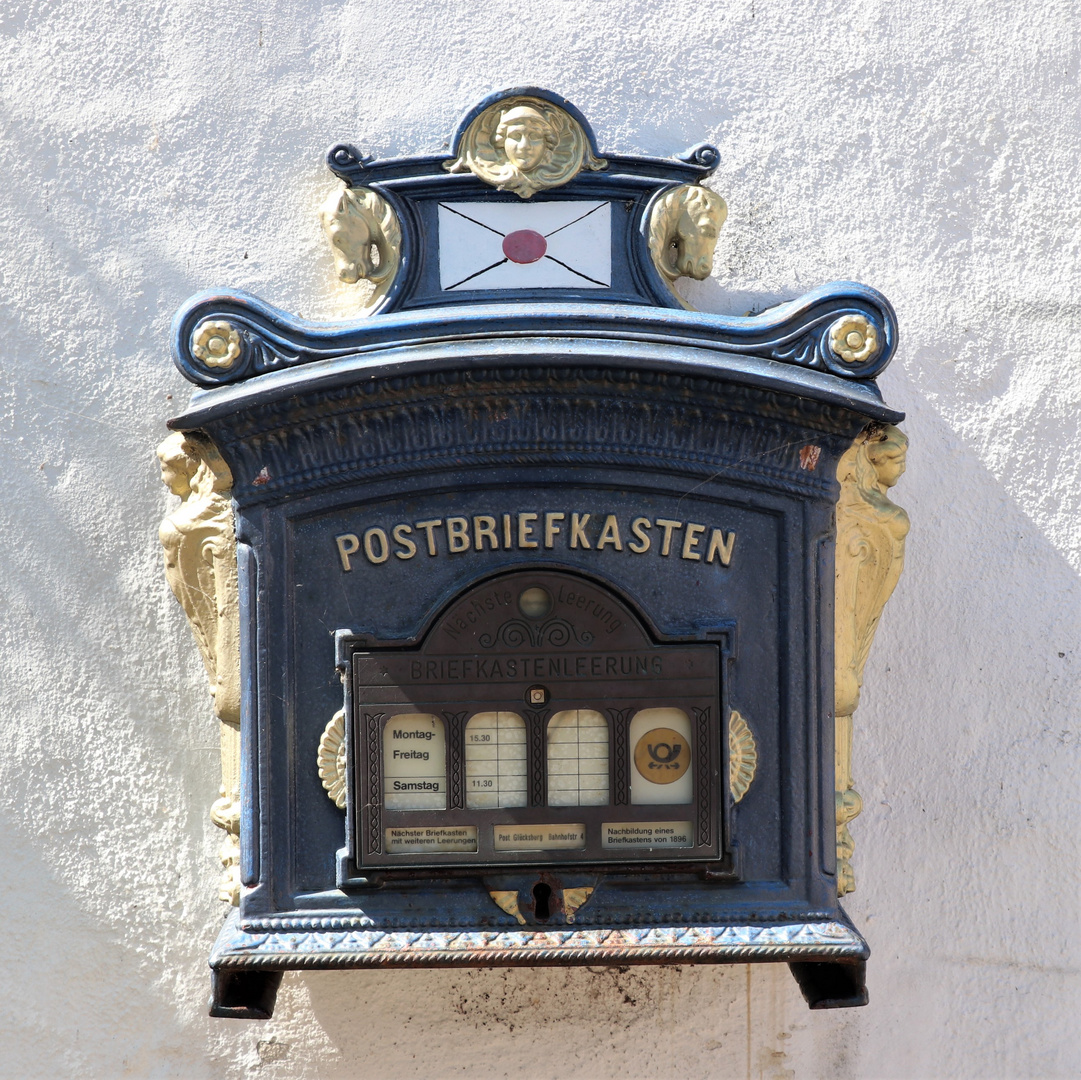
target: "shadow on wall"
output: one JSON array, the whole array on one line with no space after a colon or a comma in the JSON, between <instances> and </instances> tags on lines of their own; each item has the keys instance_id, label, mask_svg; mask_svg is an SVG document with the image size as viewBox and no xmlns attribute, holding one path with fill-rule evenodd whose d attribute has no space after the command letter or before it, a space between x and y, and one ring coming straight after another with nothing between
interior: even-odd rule
<instances>
[{"instance_id":1,"label":"shadow on wall","mask_svg":"<svg viewBox=\"0 0 1081 1080\"><path fill-rule=\"evenodd\" d=\"M168 992L172 972L163 971L161 961L98 922L80 906L73 890L57 879L32 840L0 815L0 905L8 932L0 1004L3 1030L7 1033L0 1046L0 1071L5 1077L68 1076L96 1077L170 1075L208 1078L216 1074L201 1052L193 1062L191 1035ZM154 898L141 894L147 883L133 879L117 884L115 904L154 903ZM109 870L99 863L95 873L104 876Z\"/></svg>"},{"instance_id":2,"label":"shadow on wall","mask_svg":"<svg viewBox=\"0 0 1081 1080\"><path fill-rule=\"evenodd\" d=\"M1028 918L1031 883L1077 844L1063 797L1081 768L1078 735L1068 702L1077 700L1077 641L1081 635L1078 575L989 472L927 405L921 405L905 426L912 440L908 473L894 492L913 519L905 576L884 618L867 673L867 689L855 725L856 778L866 806L855 827L858 891L847 902L872 944L870 1007L836 1014L809 1014L785 966L691 967L316 973L288 977L284 989L306 990L315 1016L340 1056L323 1076L349 1076L356 1060L378 1060L380 1077L486 1075L543 1063L561 1076L628 1077L695 1075L785 1077L799 1061L815 1063L805 1075L853 1075L887 1078L1068 1074L1071 1049L1020 1029L1016 1002L986 966L1043 968L1064 991L1081 989L1081 971L1063 958L1061 941L1032 941ZM1065 926L1076 919L1076 900L1064 885L1041 893L1041 916ZM959 1000L965 1000L964 1018L943 1027ZM912 1040L912 1030L939 1034Z\"/></svg>"},{"instance_id":3,"label":"shadow on wall","mask_svg":"<svg viewBox=\"0 0 1081 1080\"><path fill-rule=\"evenodd\" d=\"M882 621L869 661L861 705L855 716L853 771L865 808L853 826L857 891L844 902L872 945L867 974L872 1004L852 1019L876 1050L853 1074L886 1078L1068 1076L1081 1058L1081 1038L1076 1029L1050 1040L1040 1019L1040 999L1077 1000L1081 994L1081 956L1076 935L1033 932L1035 912L1042 927L1077 927L1076 868L1081 862L1073 793L1081 767L1081 733L1077 719L1081 690L1081 582L1075 569L929 403L917 401L903 427L911 438L907 472L893 492L912 518L903 577ZM1047 445L1046 454L1073 453L1072 447Z\"/></svg>"},{"instance_id":4,"label":"shadow on wall","mask_svg":"<svg viewBox=\"0 0 1081 1080\"><path fill-rule=\"evenodd\" d=\"M980 895L982 909L1008 920L1026 903L1034 880L1043 879L1053 887L1041 894L1041 918L1075 920L1076 900L1057 895L1046 871L1070 849L1080 854L1063 795L1072 789L1081 759L1076 709L1081 690L1077 645L1081 637L1081 584L1078 573L930 407L923 406L905 426L911 438L908 472L894 492L913 520L902 581L886 612L866 673L866 691L856 719L855 750L857 785L880 790L888 804L880 814L873 802L856 822L857 833L890 818L898 826L868 849L890 848L890 858L864 872L866 883L888 880L902 870L902 895L933 896L960 914ZM1060 944L1047 941L1047 962L1062 963ZM1031 961L1034 944L1026 939L1025 956Z\"/></svg>"},{"instance_id":5,"label":"shadow on wall","mask_svg":"<svg viewBox=\"0 0 1081 1080\"><path fill-rule=\"evenodd\" d=\"M379 1061L380 1080L471 1075L484 1077L527 1072L561 1077L630 1078L708 1075L721 1077L784 1076L792 1073L758 1070L763 1056L776 1063L785 1061L786 1015L801 1018L802 1002L785 965L760 965L750 980L747 966L491 969L452 971L354 972L301 975L313 1011L339 1055L324 1077L353 1077L357 1060ZM762 1030L753 1044L748 1032Z\"/></svg>"}]
</instances>

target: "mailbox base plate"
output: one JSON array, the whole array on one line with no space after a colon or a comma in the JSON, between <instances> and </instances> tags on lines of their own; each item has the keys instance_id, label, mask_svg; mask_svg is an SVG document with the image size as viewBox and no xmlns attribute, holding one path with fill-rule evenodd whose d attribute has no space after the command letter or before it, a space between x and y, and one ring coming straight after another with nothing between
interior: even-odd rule
<instances>
[{"instance_id":1,"label":"mailbox base plate","mask_svg":"<svg viewBox=\"0 0 1081 1080\"><path fill-rule=\"evenodd\" d=\"M869 949L859 932L837 920L763 925L483 930L465 927L458 931L384 931L376 928L269 932L244 930L235 910L222 927L209 962L215 978L211 1014L267 1019L282 971L320 968L528 966L788 962L811 1008L836 1008L867 1004L864 976ZM247 988L252 1000L242 1001Z\"/></svg>"}]
</instances>

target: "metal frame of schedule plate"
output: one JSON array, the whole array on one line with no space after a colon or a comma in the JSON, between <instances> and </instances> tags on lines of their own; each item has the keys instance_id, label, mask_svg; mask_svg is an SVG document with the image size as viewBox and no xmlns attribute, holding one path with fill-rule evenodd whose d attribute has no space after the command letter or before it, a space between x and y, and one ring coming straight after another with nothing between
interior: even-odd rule
<instances>
[{"instance_id":1,"label":"metal frame of schedule plate","mask_svg":"<svg viewBox=\"0 0 1081 1080\"><path fill-rule=\"evenodd\" d=\"M214 1016L269 1016L282 971L294 968L435 965L788 961L813 1008L863 1004L867 946L838 903L850 880L849 791L835 790L834 666L876 617L834 645L838 465L858 451L851 505L901 438L874 382L897 348L894 312L873 288L842 281L748 317L695 313L674 288L679 276L708 277L726 205L707 185L719 152L703 144L669 160L602 153L584 116L560 95L527 86L492 95L465 113L446 155L376 161L341 143L326 158L338 184L321 213L342 282L358 283L358 318L329 324L305 322L239 290L204 293L185 304L173 323L176 364L198 387L162 452L163 476L185 503L162 528L171 585L197 628L229 745L215 820L227 833L223 894L237 902L212 953ZM904 538L882 486L852 510L853 526ZM850 595L886 597L893 585L853 588Z\"/></svg>"},{"instance_id":2,"label":"metal frame of schedule plate","mask_svg":"<svg viewBox=\"0 0 1081 1080\"><path fill-rule=\"evenodd\" d=\"M526 570L491 577L459 598L435 622L418 649L377 651L339 636L353 747L369 747L378 767L352 772L354 820L344 885L374 869L400 871L418 867L661 863L698 864L717 873L720 858L722 749L716 716L724 709L719 659L731 635L720 625L711 636L721 644L655 644L627 605L610 591L570 573ZM508 799L471 798L494 787L490 770L476 768L492 750L498 755L500 729L510 735L516 767ZM503 727L471 728L477 719L503 716Z\"/></svg>"}]
</instances>

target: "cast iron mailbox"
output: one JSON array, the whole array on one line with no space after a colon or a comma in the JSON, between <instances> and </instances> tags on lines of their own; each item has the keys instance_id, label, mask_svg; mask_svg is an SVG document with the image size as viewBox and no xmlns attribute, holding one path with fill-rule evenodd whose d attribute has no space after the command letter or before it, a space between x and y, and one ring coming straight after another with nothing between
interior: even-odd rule
<instances>
[{"instance_id":1,"label":"cast iron mailbox","mask_svg":"<svg viewBox=\"0 0 1081 1080\"><path fill-rule=\"evenodd\" d=\"M169 581L192 621L209 672L223 735L223 787L212 817L224 829L222 897L236 904L212 952L214 1016L269 1016L282 970L323 967L788 961L812 1008L863 1004L866 945L837 902L852 885L848 822L860 809L849 775L851 720L875 623L900 573L907 519L885 494L903 469L904 440L873 382L895 350L895 315L880 293L848 282L830 285L751 317L691 312L673 286L679 276L708 277L726 206L705 186L718 152L703 144L672 161L600 154L586 120L562 97L525 87L488 97L463 117L448 155L376 162L338 145L327 162L344 183L322 211L342 281L371 287L365 317L339 324L306 323L239 291L198 295L176 315L176 363L198 388L160 451L164 478L183 503L161 526Z\"/></svg>"}]
</instances>

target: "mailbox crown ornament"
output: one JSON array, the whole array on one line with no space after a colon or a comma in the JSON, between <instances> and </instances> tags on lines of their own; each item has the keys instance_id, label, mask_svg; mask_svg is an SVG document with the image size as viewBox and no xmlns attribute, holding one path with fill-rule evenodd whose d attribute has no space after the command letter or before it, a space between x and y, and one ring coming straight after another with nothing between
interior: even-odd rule
<instances>
[{"instance_id":1,"label":"mailbox crown ornament","mask_svg":"<svg viewBox=\"0 0 1081 1080\"><path fill-rule=\"evenodd\" d=\"M159 451L164 482L181 503L161 524L168 582L188 616L205 663L222 732L223 790L210 816L224 831L222 897L235 905L211 956L214 1016L268 1017L283 970L313 967L786 960L813 1008L864 1004L866 944L837 903L853 886L849 824L861 807L851 779L851 724L876 623L901 571L908 518L887 496L903 469L906 442L873 382L896 350L896 319L886 298L866 286L840 281L750 317L695 313L676 289L679 277L708 278L728 207L708 184L720 154L704 143L670 160L601 153L586 118L562 96L523 86L489 96L464 115L445 155L377 161L342 143L326 155L337 182L320 211L340 286L356 295L357 319L328 325L304 321L239 290L199 294L173 321L174 359L196 391Z\"/></svg>"},{"instance_id":2,"label":"mailbox crown ornament","mask_svg":"<svg viewBox=\"0 0 1081 1080\"><path fill-rule=\"evenodd\" d=\"M534 193L566 184L585 168L593 170L605 169L607 163L594 155L589 127L551 99L550 95L525 94L509 96L500 95L461 125L455 142L456 158L443 166L450 172L468 171L500 190L512 191L524 200L530 198Z\"/></svg>"}]
</instances>

